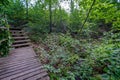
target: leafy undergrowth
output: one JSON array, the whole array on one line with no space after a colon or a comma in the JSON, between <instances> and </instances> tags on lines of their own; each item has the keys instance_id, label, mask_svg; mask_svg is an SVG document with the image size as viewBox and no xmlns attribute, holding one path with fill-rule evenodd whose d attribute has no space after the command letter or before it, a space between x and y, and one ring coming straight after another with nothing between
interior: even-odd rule
<instances>
[{"instance_id":1,"label":"leafy undergrowth","mask_svg":"<svg viewBox=\"0 0 120 80\"><path fill-rule=\"evenodd\" d=\"M39 56L41 61L45 66L48 69L51 80L119 80L120 78L120 42L119 40L120 34L112 34L112 37L110 34L106 34L104 35L108 37L105 37L100 40L91 40L93 39L85 40L80 40L72 38L69 34L47 34L46 37L39 39L37 44L33 44L36 46L34 46L35 50Z\"/></svg>"},{"instance_id":2,"label":"leafy undergrowth","mask_svg":"<svg viewBox=\"0 0 120 80\"><path fill-rule=\"evenodd\" d=\"M10 33L7 29L1 28L0 29L0 57L3 57L8 55L10 48L11 42L12 44Z\"/></svg>"}]
</instances>

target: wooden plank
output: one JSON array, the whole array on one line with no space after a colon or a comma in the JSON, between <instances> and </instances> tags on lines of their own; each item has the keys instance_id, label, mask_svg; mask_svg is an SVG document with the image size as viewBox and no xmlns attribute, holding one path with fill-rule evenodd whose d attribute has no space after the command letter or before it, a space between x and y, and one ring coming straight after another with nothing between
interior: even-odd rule
<instances>
[{"instance_id":1,"label":"wooden plank","mask_svg":"<svg viewBox=\"0 0 120 80\"><path fill-rule=\"evenodd\" d=\"M9 62L5 64L0 64L0 70L4 68L7 68L12 67L26 63L34 61L38 61L37 62L39 61L35 58L31 59L33 58L29 58L28 60L19 61L15 61L11 63L11 61L9 64Z\"/></svg>"},{"instance_id":2,"label":"wooden plank","mask_svg":"<svg viewBox=\"0 0 120 80\"><path fill-rule=\"evenodd\" d=\"M28 40L23 40L15 41L13 44L21 43L30 42L29 38Z\"/></svg>"},{"instance_id":3,"label":"wooden plank","mask_svg":"<svg viewBox=\"0 0 120 80\"><path fill-rule=\"evenodd\" d=\"M17 69L12 71L12 70L8 72L7 71L2 73L0 73L0 80L2 80L4 78L14 75L21 73L25 71L27 71L38 67L42 65L37 64L33 64L31 65L25 66L21 68L17 68ZM7 73L6 74L6 72L7 72Z\"/></svg>"},{"instance_id":4,"label":"wooden plank","mask_svg":"<svg viewBox=\"0 0 120 80\"><path fill-rule=\"evenodd\" d=\"M15 34L10 34L14 36L17 35L19 36L20 35L26 36L25 33L13 33Z\"/></svg>"},{"instance_id":5,"label":"wooden plank","mask_svg":"<svg viewBox=\"0 0 120 80\"><path fill-rule=\"evenodd\" d=\"M23 33L23 31L21 30L11 30L10 28L10 32L15 33Z\"/></svg>"},{"instance_id":6,"label":"wooden plank","mask_svg":"<svg viewBox=\"0 0 120 80\"><path fill-rule=\"evenodd\" d=\"M47 76L41 79L36 79L39 80L50 80L49 76Z\"/></svg>"},{"instance_id":7,"label":"wooden plank","mask_svg":"<svg viewBox=\"0 0 120 80\"><path fill-rule=\"evenodd\" d=\"M25 80L34 80L41 79L47 76L48 75L47 72L44 72L40 73L31 77L24 79Z\"/></svg>"},{"instance_id":8,"label":"wooden plank","mask_svg":"<svg viewBox=\"0 0 120 80\"><path fill-rule=\"evenodd\" d=\"M40 64L39 63L34 61L35 62L31 62L31 65L29 61L29 63L22 64L17 67L17 66L14 68L10 67L2 70L0 70L0 75L3 75L7 73L11 73L21 69L28 68L26 67L37 65L42 65Z\"/></svg>"},{"instance_id":9,"label":"wooden plank","mask_svg":"<svg viewBox=\"0 0 120 80\"><path fill-rule=\"evenodd\" d=\"M24 34L24 32L16 32L18 31L14 32L12 31L9 33L14 34Z\"/></svg>"},{"instance_id":10,"label":"wooden plank","mask_svg":"<svg viewBox=\"0 0 120 80\"><path fill-rule=\"evenodd\" d=\"M21 56L14 57L8 58L6 61L5 59L0 62L0 65L5 64L10 62L13 63L21 60L25 60L33 57L33 56L37 58L37 56L35 56L31 54L32 55L26 56L25 55ZM24 56L25 56L25 57L24 58ZM13 59L14 58L16 59Z\"/></svg>"},{"instance_id":11,"label":"wooden plank","mask_svg":"<svg viewBox=\"0 0 120 80\"><path fill-rule=\"evenodd\" d=\"M18 67L22 68L21 67L32 64L36 63L41 64L36 61L38 60L34 60L29 62L28 61L24 63L15 65L13 65L15 66L11 65L0 67L0 75L1 73L6 71L6 69L9 70L13 70L18 68Z\"/></svg>"},{"instance_id":12,"label":"wooden plank","mask_svg":"<svg viewBox=\"0 0 120 80\"><path fill-rule=\"evenodd\" d=\"M26 55L28 54L24 55L26 54L20 55L19 55L8 57L4 59L0 60L0 64L11 62L12 62L24 59L35 57L38 57L33 54Z\"/></svg>"},{"instance_id":13,"label":"wooden plank","mask_svg":"<svg viewBox=\"0 0 120 80\"><path fill-rule=\"evenodd\" d=\"M14 37L12 38L16 40L23 39L28 39L28 37L26 36L22 36L24 37Z\"/></svg>"},{"instance_id":14,"label":"wooden plank","mask_svg":"<svg viewBox=\"0 0 120 80\"><path fill-rule=\"evenodd\" d=\"M46 72L46 69L45 71L42 67L41 69L35 70L33 68L34 71L28 73L20 76L12 79L13 80L23 80L27 78L38 74L44 72Z\"/></svg>"},{"instance_id":15,"label":"wooden plank","mask_svg":"<svg viewBox=\"0 0 120 80\"><path fill-rule=\"evenodd\" d=\"M11 51L10 55L11 53L12 57L14 55L15 55L19 54L17 55L25 54L35 54L36 55L33 49L31 48L33 47L23 47L25 48L20 48L19 50L19 48L12 51ZM12 56L11 52L12 53L14 53Z\"/></svg>"},{"instance_id":16,"label":"wooden plank","mask_svg":"<svg viewBox=\"0 0 120 80\"><path fill-rule=\"evenodd\" d=\"M23 80L24 78L25 77L30 75L34 72L36 72L44 68L41 66L27 71L25 71L24 72L14 75L13 75L9 77L7 77L1 80L12 80L10 79L15 80Z\"/></svg>"},{"instance_id":17,"label":"wooden plank","mask_svg":"<svg viewBox=\"0 0 120 80\"><path fill-rule=\"evenodd\" d=\"M7 57L15 56L13 57L17 56L15 57L20 56L21 56L25 54L26 55L28 56L33 54L33 55L35 54L31 53L31 50L29 50L23 51L25 50L21 51L22 50L15 52L15 50L13 55L13 53L9 53L11 54ZM29 52L27 53L24 52ZM5 58L7 58L6 56ZM2 58L1 57L1 59L2 59ZM4 58L3 57L3 59L4 59Z\"/></svg>"},{"instance_id":18,"label":"wooden plank","mask_svg":"<svg viewBox=\"0 0 120 80\"><path fill-rule=\"evenodd\" d=\"M11 54L10 52L11 55L7 57L3 58L0 58L0 63L3 62L1 63L5 62L12 60L18 60L22 58L23 59L32 57L36 56L36 55L32 48L30 47L26 47L25 49L23 48L14 50L11 52L15 54ZM11 61L11 62L12 62L13 61Z\"/></svg>"},{"instance_id":19,"label":"wooden plank","mask_svg":"<svg viewBox=\"0 0 120 80\"><path fill-rule=\"evenodd\" d=\"M26 46L30 46L30 43L22 43L24 44L19 44L11 45L14 47L21 47Z\"/></svg>"}]
</instances>

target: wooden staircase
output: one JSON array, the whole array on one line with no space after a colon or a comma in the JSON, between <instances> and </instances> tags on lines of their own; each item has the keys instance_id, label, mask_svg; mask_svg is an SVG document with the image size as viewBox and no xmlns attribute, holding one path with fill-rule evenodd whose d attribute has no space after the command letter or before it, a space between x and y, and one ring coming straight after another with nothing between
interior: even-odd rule
<instances>
[{"instance_id":1,"label":"wooden staircase","mask_svg":"<svg viewBox=\"0 0 120 80\"><path fill-rule=\"evenodd\" d=\"M30 46L30 42L29 38L28 38L23 30L18 28L10 28L10 31L12 35L13 41L14 39L12 46L14 48L18 48Z\"/></svg>"}]
</instances>

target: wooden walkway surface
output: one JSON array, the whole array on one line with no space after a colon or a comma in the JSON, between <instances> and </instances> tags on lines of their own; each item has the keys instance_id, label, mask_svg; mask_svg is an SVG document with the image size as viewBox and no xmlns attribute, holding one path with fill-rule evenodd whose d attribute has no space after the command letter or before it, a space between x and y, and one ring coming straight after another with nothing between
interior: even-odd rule
<instances>
[{"instance_id":1,"label":"wooden walkway surface","mask_svg":"<svg viewBox=\"0 0 120 80\"><path fill-rule=\"evenodd\" d=\"M0 58L0 80L50 80L48 76L47 72L43 67L39 61L39 59L37 58L35 53L32 47L25 47L21 48L18 48L11 51L9 56L8 57Z\"/></svg>"}]
</instances>

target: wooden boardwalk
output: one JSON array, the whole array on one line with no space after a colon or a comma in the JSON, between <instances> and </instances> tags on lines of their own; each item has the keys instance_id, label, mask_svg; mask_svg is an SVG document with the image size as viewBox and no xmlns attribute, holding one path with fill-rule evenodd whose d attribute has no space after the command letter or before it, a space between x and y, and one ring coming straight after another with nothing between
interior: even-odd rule
<instances>
[{"instance_id":1,"label":"wooden boardwalk","mask_svg":"<svg viewBox=\"0 0 120 80\"><path fill-rule=\"evenodd\" d=\"M7 56L9 57L0 58L0 80L50 80L47 73L47 70L45 70L37 57L32 47L30 47L30 41L28 37L26 35L24 31L21 30L23 29L11 28L10 30L12 37L14 40L13 45L12 43L12 47L15 48L9 52L11 53Z\"/></svg>"},{"instance_id":2,"label":"wooden boardwalk","mask_svg":"<svg viewBox=\"0 0 120 80\"><path fill-rule=\"evenodd\" d=\"M18 48L11 51L9 56L8 57L0 58L0 80L50 80L48 76L47 72L43 67L39 61L39 60L36 55L32 47L24 47L22 48Z\"/></svg>"}]
</instances>

